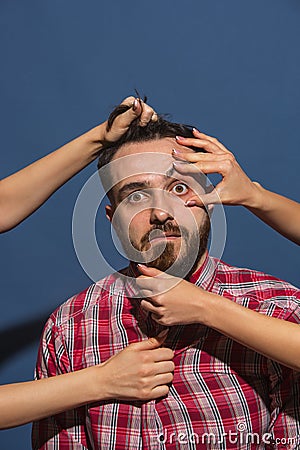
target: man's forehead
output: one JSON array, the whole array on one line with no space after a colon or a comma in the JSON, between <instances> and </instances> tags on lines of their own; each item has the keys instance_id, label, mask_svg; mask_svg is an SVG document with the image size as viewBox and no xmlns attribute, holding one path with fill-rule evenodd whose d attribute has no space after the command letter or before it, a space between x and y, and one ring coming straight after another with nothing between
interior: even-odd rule
<instances>
[{"instance_id":1,"label":"man's forehead","mask_svg":"<svg viewBox=\"0 0 300 450\"><path fill-rule=\"evenodd\" d=\"M149 152L165 153L171 155L173 148L177 148L182 150L191 151L187 147L179 145L175 138L168 137L164 138L141 142L135 142L127 143L121 146L115 154L113 159L117 159L124 156L128 155L141 154Z\"/></svg>"},{"instance_id":2,"label":"man's forehead","mask_svg":"<svg viewBox=\"0 0 300 450\"><path fill-rule=\"evenodd\" d=\"M178 180L178 178L175 173L175 175L171 177L164 174L154 173L146 173L141 174L137 174L126 178L119 182L116 186L117 190L118 190L125 186L134 184L143 186L148 187L162 187L171 182Z\"/></svg>"},{"instance_id":3,"label":"man's forehead","mask_svg":"<svg viewBox=\"0 0 300 450\"><path fill-rule=\"evenodd\" d=\"M145 153L142 153L126 155L113 161L113 166L111 166L110 171L112 183L117 189L129 182L144 182L150 185L159 185L165 182L169 177L170 171L173 167L174 160L170 154L154 152L149 152ZM172 173L172 177L177 176Z\"/></svg>"},{"instance_id":4,"label":"man's forehead","mask_svg":"<svg viewBox=\"0 0 300 450\"><path fill-rule=\"evenodd\" d=\"M186 151L190 151L187 147L183 147L178 144L174 138L165 138L139 143L129 143L122 146L116 153L112 161L111 160L110 175L112 176L114 185L120 183L123 179L135 176L139 176L145 174L153 174L164 175L169 172L173 165L174 159L172 155L172 148L180 148Z\"/></svg>"}]
</instances>

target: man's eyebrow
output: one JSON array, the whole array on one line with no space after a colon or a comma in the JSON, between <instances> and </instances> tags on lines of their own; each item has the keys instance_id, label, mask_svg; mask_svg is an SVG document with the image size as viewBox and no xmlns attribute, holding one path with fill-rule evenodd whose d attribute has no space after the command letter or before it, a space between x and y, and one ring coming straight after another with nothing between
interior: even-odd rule
<instances>
[{"instance_id":1,"label":"man's eyebrow","mask_svg":"<svg viewBox=\"0 0 300 450\"><path fill-rule=\"evenodd\" d=\"M118 198L121 199L127 194L137 189L142 189L146 187L150 187L150 183L146 181L142 181L144 182L132 182L124 185L118 192Z\"/></svg>"}]
</instances>

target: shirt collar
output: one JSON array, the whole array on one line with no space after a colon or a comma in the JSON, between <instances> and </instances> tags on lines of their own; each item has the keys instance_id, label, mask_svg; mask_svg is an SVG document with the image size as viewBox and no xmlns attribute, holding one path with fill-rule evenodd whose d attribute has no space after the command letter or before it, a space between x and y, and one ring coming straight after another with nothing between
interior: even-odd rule
<instances>
[{"instance_id":1,"label":"shirt collar","mask_svg":"<svg viewBox=\"0 0 300 450\"><path fill-rule=\"evenodd\" d=\"M189 279L190 282L206 290L210 290L212 287L215 279L218 262L219 260L210 256L207 250L206 252L205 259L200 267L193 273Z\"/></svg>"}]
</instances>

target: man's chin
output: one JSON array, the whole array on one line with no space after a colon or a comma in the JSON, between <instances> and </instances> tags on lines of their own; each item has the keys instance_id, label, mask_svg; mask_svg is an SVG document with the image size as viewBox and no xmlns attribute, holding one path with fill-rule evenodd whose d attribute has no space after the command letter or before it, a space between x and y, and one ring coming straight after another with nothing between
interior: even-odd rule
<instances>
[{"instance_id":1,"label":"man's chin","mask_svg":"<svg viewBox=\"0 0 300 450\"><path fill-rule=\"evenodd\" d=\"M175 250L173 243L168 243L162 245L158 243L153 247L153 256L149 255L149 257L145 263L148 267L152 267L164 272L168 271L172 267L176 261L178 254ZM159 255L156 257L154 256Z\"/></svg>"},{"instance_id":2,"label":"man's chin","mask_svg":"<svg viewBox=\"0 0 300 450\"><path fill-rule=\"evenodd\" d=\"M174 243L167 243L167 244L163 252L156 258L150 261L144 263L149 267L153 267L157 269L170 275L182 278L186 278L198 263L198 258L194 258L188 257L187 253L181 254L175 247Z\"/></svg>"},{"instance_id":3,"label":"man's chin","mask_svg":"<svg viewBox=\"0 0 300 450\"><path fill-rule=\"evenodd\" d=\"M200 236L200 248L199 245L199 240L198 236L188 236L183 239L182 238L167 242L158 240L155 244L150 247L149 242L138 250L138 246L131 242L134 248L136 248L140 253L141 258L140 262L150 267L153 267L161 271L183 279L188 279L197 269L202 256L206 250L208 237L209 227L207 231L203 236ZM195 254L197 248L198 246L198 252ZM128 258L133 261L135 259Z\"/></svg>"},{"instance_id":4,"label":"man's chin","mask_svg":"<svg viewBox=\"0 0 300 450\"><path fill-rule=\"evenodd\" d=\"M169 274L171 270L172 272L172 268L175 262L175 261L171 260L173 261L167 260L168 261L162 260L158 260L160 261L155 260L148 263L147 264L148 267L152 267L157 269L163 272L168 272Z\"/></svg>"}]
</instances>

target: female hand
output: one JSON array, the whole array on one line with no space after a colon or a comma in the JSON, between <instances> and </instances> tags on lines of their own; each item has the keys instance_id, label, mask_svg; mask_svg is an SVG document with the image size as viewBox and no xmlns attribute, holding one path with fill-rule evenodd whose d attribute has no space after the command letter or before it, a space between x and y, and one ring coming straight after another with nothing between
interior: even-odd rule
<instances>
[{"instance_id":1,"label":"female hand","mask_svg":"<svg viewBox=\"0 0 300 450\"><path fill-rule=\"evenodd\" d=\"M173 155L176 160L173 164L176 170L181 173L196 173L200 171L206 174L219 173L223 178L212 191L199 199L197 196L191 197L185 206L201 206L204 204L222 203L228 205L241 205L249 207L255 207L261 193L259 184L251 181L239 165L234 156L226 147L215 138L209 136L194 129L193 132L195 138L184 138L177 135L176 140L180 145L187 147L192 146L204 150L206 153L192 151L173 149ZM193 164L187 164L183 162L188 162Z\"/></svg>"},{"instance_id":2,"label":"female hand","mask_svg":"<svg viewBox=\"0 0 300 450\"><path fill-rule=\"evenodd\" d=\"M171 326L181 324L201 323L206 325L207 317L206 304L211 293L207 292L191 283L187 281L167 274L157 269L140 264L137 265L142 275L137 278L136 282L142 296L141 306L144 310L149 312L154 320L158 323L165 326Z\"/></svg>"},{"instance_id":3,"label":"female hand","mask_svg":"<svg viewBox=\"0 0 300 450\"><path fill-rule=\"evenodd\" d=\"M168 348L161 347L167 335L168 330L164 330L160 335L143 341L131 344L123 350L99 366L102 384L105 388L106 393L103 399L134 400L149 400L158 398L167 395L169 391L168 384L172 382L173 378L173 372L175 367L173 361L174 352Z\"/></svg>"},{"instance_id":4,"label":"female hand","mask_svg":"<svg viewBox=\"0 0 300 450\"><path fill-rule=\"evenodd\" d=\"M139 125L142 127L147 125L151 121L157 121L157 115L153 108L145 103L139 98L131 96L123 100L123 102L119 105L118 109L123 112L115 117L110 117L107 121L103 123L101 141L104 146L110 143L118 140L128 129L130 125L135 119L139 118Z\"/></svg>"}]
</instances>

